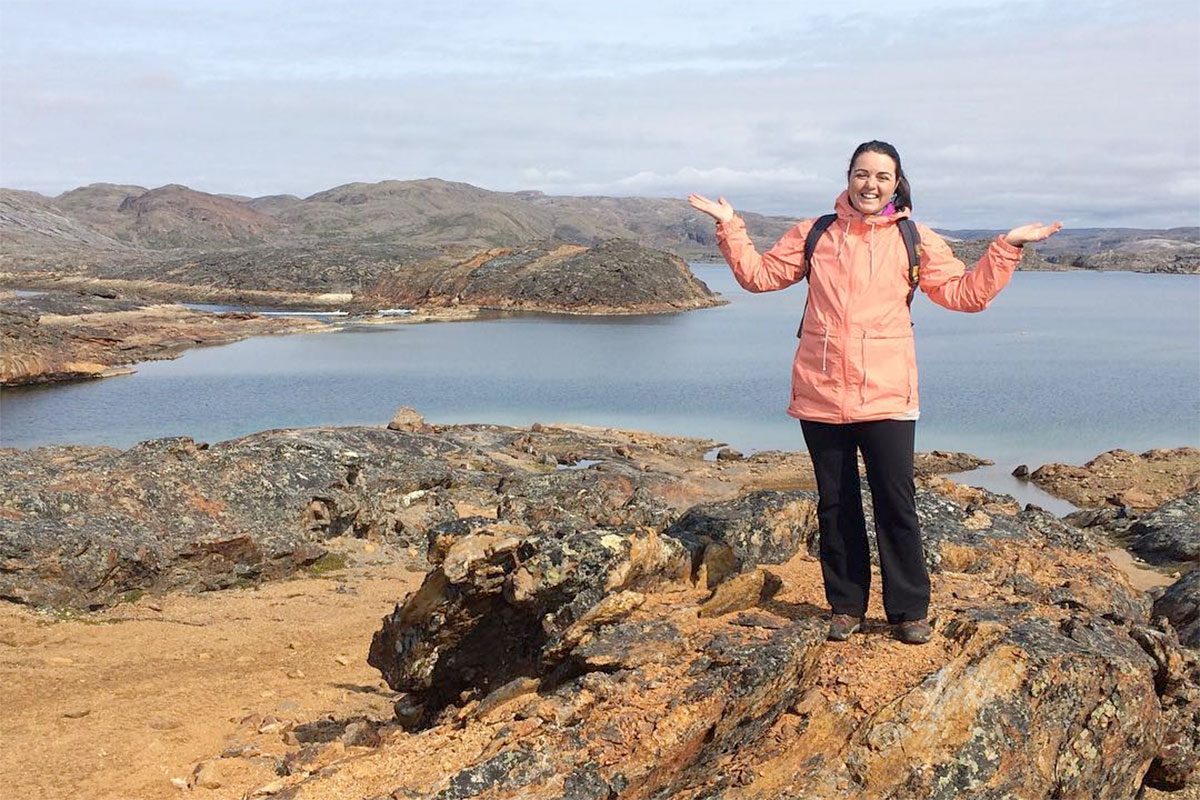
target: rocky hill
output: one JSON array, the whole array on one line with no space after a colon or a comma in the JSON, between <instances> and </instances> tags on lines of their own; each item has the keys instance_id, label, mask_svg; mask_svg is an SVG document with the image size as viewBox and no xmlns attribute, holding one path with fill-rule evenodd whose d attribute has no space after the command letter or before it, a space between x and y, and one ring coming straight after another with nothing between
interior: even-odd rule
<instances>
[{"instance_id":1,"label":"rocky hill","mask_svg":"<svg viewBox=\"0 0 1200 800\"><path fill-rule=\"evenodd\" d=\"M151 252L180 248L213 250L227 247L261 245L310 247L313 243L365 243L433 247L449 245L475 249L519 246L549 240L586 245L619 237L689 257L712 257L715 240L711 223L679 199L583 197L551 197L538 192L494 192L469 185L432 179L345 184L301 199L286 194L241 200L173 185L151 190L136 186L93 184L49 199L35 193L6 190L0 197L16 196L78 224L103 240L119 242ZM75 243L69 236L57 242L51 236L3 251L11 266L37 262ZM764 241L779 238L792 221L748 213L750 232ZM4 231L19 234L24 221L3 217Z\"/></svg>"},{"instance_id":2,"label":"rocky hill","mask_svg":"<svg viewBox=\"0 0 1200 800\"><path fill-rule=\"evenodd\" d=\"M103 232L84 217L73 213L70 208L33 192L0 189L0 258L41 264L48 255L89 250L103 254L124 249L121 242Z\"/></svg>"},{"instance_id":3,"label":"rocky hill","mask_svg":"<svg viewBox=\"0 0 1200 800\"><path fill-rule=\"evenodd\" d=\"M258 244L282 235L286 230L271 215L262 213L247 202L197 191L175 184L148 190L142 187L107 184L94 184L61 194L53 200L54 205L109 237L127 244L151 250L179 248L218 248L241 244Z\"/></svg>"}]
</instances>

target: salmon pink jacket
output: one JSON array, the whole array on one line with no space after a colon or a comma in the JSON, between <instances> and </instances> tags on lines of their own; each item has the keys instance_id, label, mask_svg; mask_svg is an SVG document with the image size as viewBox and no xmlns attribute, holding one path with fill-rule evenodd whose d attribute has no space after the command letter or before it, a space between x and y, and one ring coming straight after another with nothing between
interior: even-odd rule
<instances>
[{"instance_id":1,"label":"salmon pink jacket","mask_svg":"<svg viewBox=\"0 0 1200 800\"><path fill-rule=\"evenodd\" d=\"M814 246L808 303L793 363L789 415L799 419L838 424L885 419L916 419L919 413L918 386L914 339L907 299L910 288L907 251L896 221L909 215L903 210L888 216L866 216L854 209L845 190L836 201L837 220ZM919 223L920 243L919 288L938 304L954 311L981 312L1010 280L1023 252L999 235L969 273L940 236ZM717 243L740 285L753 293L783 289L805 278L804 242L815 220L796 223L770 250L760 256L749 239L743 219L737 216L717 226Z\"/></svg>"}]
</instances>

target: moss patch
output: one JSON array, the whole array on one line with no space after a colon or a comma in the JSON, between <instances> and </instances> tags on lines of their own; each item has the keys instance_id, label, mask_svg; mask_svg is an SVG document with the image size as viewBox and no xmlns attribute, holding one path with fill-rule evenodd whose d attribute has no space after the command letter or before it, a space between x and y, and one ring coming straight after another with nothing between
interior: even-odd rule
<instances>
[{"instance_id":1,"label":"moss patch","mask_svg":"<svg viewBox=\"0 0 1200 800\"><path fill-rule=\"evenodd\" d=\"M348 565L348 558L344 554L338 553L328 552L306 567L307 571L311 576L319 576L345 569Z\"/></svg>"},{"instance_id":2,"label":"moss patch","mask_svg":"<svg viewBox=\"0 0 1200 800\"><path fill-rule=\"evenodd\" d=\"M122 603L135 603L143 597L147 593L142 589L135 589L123 593L120 598Z\"/></svg>"}]
</instances>

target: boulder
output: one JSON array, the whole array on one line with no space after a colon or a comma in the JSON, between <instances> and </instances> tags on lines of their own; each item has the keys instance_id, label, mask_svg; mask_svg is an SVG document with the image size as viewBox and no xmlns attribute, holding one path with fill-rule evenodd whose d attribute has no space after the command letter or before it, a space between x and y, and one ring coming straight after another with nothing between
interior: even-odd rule
<instances>
[{"instance_id":1,"label":"boulder","mask_svg":"<svg viewBox=\"0 0 1200 800\"><path fill-rule=\"evenodd\" d=\"M1194 649L1200 650L1200 569L1194 569L1183 576L1168 588L1153 604L1153 614L1155 618L1166 617L1174 628L1183 644Z\"/></svg>"},{"instance_id":2,"label":"boulder","mask_svg":"<svg viewBox=\"0 0 1200 800\"><path fill-rule=\"evenodd\" d=\"M421 431L426 429L425 423L421 414L411 407L403 406L398 408L386 427L391 430L404 431Z\"/></svg>"},{"instance_id":3,"label":"boulder","mask_svg":"<svg viewBox=\"0 0 1200 800\"><path fill-rule=\"evenodd\" d=\"M1200 561L1200 491L1194 491L1162 504L1152 511L1137 518L1129 529L1129 549L1150 563L1165 564Z\"/></svg>"},{"instance_id":4,"label":"boulder","mask_svg":"<svg viewBox=\"0 0 1200 800\"><path fill-rule=\"evenodd\" d=\"M372 640L368 658L392 688L417 697L431 717L466 690L484 693L522 676L546 676L555 670L592 629L624 618L640 604L639 590L690 579L692 557L677 540L659 535L651 529L601 528L522 537L503 522L493 526L480 519L480 526L458 532L439 531L429 556L434 566L420 588L397 605Z\"/></svg>"},{"instance_id":5,"label":"boulder","mask_svg":"<svg viewBox=\"0 0 1200 800\"><path fill-rule=\"evenodd\" d=\"M749 493L733 500L699 504L686 511L668 530L668 534L681 540L697 558L697 567L704 566L707 585L714 586L731 573L763 564L783 564L801 552L815 553L818 534L816 493L805 491L780 492L761 491Z\"/></svg>"}]
</instances>

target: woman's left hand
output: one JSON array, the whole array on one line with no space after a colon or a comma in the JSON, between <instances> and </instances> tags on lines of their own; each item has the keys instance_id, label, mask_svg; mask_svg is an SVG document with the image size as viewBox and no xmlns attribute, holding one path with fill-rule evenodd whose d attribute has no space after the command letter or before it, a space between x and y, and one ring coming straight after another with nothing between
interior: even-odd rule
<instances>
[{"instance_id":1,"label":"woman's left hand","mask_svg":"<svg viewBox=\"0 0 1200 800\"><path fill-rule=\"evenodd\" d=\"M1039 222L1015 228L1005 235L1005 240L1011 245L1019 247L1027 243L1045 240L1062 228L1062 222L1055 222L1049 225L1044 225Z\"/></svg>"}]
</instances>

